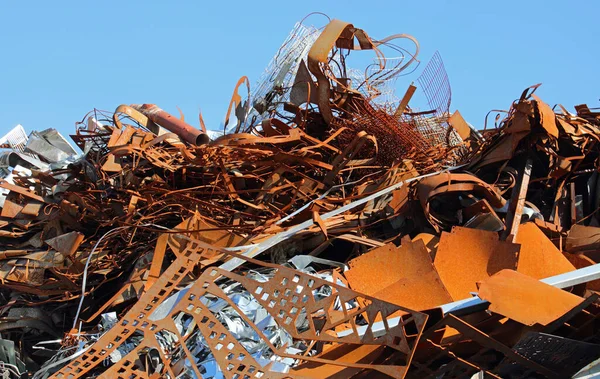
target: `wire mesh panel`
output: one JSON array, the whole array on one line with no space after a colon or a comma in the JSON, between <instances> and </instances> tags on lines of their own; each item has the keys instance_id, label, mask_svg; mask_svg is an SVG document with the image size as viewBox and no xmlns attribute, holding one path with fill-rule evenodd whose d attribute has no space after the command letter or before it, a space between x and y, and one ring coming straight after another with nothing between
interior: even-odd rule
<instances>
[{"instance_id":1,"label":"wire mesh panel","mask_svg":"<svg viewBox=\"0 0 600 379\"><path fill-rule=\"evenodd\" d=\"M253 107L252 112L255 116L266 117L270 112L282 110L284 103L289 100L290 89L301 61L306 59L310 48L319 36L319 30L312 26L307 26L300 23L296 23L293 29L270 62L258 81L255 86L256 90L251 101Z\"/></svg>"},{"instance_id":2,"label":"wire mesh panel","mask_svg":"<svg viewBox=\"0 0 600 379\"><path fill-rule=\"evenodd\" d=\"M401 71L401 64L406 57L377 57L373 62L366 70L351 68L348 71L348 75L351 80L352 87L362 93L365 98L371 99L376 106L383 107L387 107L399 101L396 95L396 89L395 85L399 74Z\"/></svg>"},{"instance_id":3,"label":"wire mesh panel","mask_svg":"<svg viewBox=\"0 0 600 379\"><path fill-rule=\"evenodd\" d=\"M430 111L406 116L404 116L404 120L415 125L417 130L433 145L442 144L453 146L460 144L462 140L456 131L449 126L448 121L450 113L451 95L451 89L449 80L439 51L436 51L417 81L427 100Z\"/></svg>"},{"instance_id":4,"label":"wire mesh panel","mask_svg":"<svg viewBox=\"0 0 600 379\"><path fill-rule=\"evenodd\" d=\"M11 130L5 135L0 139L0 147L10 148L11 149L23 153L28 140L27 135L23 127L19 124Z\"/></svg>"},{"instance_id":5,"label":"wire mesh panel","mask_svg":"<svg viewBox=\"0 0 600 379\"><path fill-rule=\"evenodd\" d=\"M438 116L442 116L449 113L451 98L451 89L447 73L440 54L437 50L421 75L417 80L426 97L431 110L435 110Z\"/></svg>"},{"instance_id":6,"label":"wire mesh panel","mask_svg":"<svg viewBox=\"0 0 600 379\"><path fill-rule=\"evenodd\" d=\"M414 123L417 131L421 133L425 139L435 146L448 144L450 146L454 146L462 142L462 140L456 131L450 128L447 121L450 114L446 113L439 116L437 115L431 115L427 116L423 115L416 115L412 116L412 120Z\"/></svg>"}]
</instances>

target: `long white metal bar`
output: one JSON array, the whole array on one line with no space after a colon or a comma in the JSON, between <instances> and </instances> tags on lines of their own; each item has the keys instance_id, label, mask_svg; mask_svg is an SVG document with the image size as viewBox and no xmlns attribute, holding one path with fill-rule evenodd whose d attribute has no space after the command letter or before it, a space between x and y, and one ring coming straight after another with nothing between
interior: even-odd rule
<instances>
[{"instance_id":1,"label":"long white metal bar","mask_svg":"<svg viewBox=\"0 0 600 379\"><path fill-rule=\"evenodd\" d=\"M263 252L269 248L291 237L295 234L315 224L312 219L303 222L283 232L277 234L258 244L241 246L228 249L234 251L242 251L243 255L251 258ZM423 175L411 178L393 185L375 193L324 214L320 217L324 221L368 202L379 197L389 193L411 182L452 170L462 167L463 166L447 168L442 171ZM231 271L238 267L245 262L242 258L233 258L222 264L220 268Z\"/></svg>"}]
</instances>

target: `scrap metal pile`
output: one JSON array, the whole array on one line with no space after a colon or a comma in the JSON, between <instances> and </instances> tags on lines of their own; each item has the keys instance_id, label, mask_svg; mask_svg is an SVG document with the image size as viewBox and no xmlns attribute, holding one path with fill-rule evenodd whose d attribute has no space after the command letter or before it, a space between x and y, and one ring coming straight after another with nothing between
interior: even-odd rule
<instances>
[{"instance_id":1,"label":"scrap metal pile","mask_svg":"<svg viewBox=\"0 0 600 379\"><path fill-rule=\"evenodd\" d=\"M437 53L417 81L429 101L429 110L409 106L415 85L399 100L389 89L394 79L416 68L419 48L415 38L400 33L377 41L349 23L333 20L321 29L297 24L252 94L246 77L239 80L221 133L207 130L201 118L199 129L153 105L121 105L113 113L94 110L79 123L73 138L80 154L53 128L27 136L19 126L3 139L0 233L0 374L4 378L181 378L470 377L479 373L491 377L571 377L600 357L600 252L600 115L582 104L572 114L561 106L552 109L528 88L492 126L476 132L457 112L450 114L450 86ZM349 67L350 56L373 53L376 57L363 72ZM248 97L238 94L246 85ZM410 52L399 44L412 44Z\"/></svg>"}]
</instances>

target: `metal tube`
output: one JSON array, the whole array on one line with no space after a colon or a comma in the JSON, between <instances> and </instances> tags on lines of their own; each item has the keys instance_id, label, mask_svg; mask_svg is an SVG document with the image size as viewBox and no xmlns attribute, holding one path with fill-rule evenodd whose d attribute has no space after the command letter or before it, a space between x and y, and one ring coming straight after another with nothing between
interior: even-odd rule
<instances>
[{"instance_id":1,"label":"metal tube","mask_svg":"<svg viewBox=\"0 0 600 379\"><path fill-rule=\"evenodd\" d=\"M130 106L143 114L155 123L176 134L188 143L195 145L202 145L207 143L211 140L208 135L179 119L175 117L153 104L134 105L136 104Z\"/></svg>"}]
</instances>

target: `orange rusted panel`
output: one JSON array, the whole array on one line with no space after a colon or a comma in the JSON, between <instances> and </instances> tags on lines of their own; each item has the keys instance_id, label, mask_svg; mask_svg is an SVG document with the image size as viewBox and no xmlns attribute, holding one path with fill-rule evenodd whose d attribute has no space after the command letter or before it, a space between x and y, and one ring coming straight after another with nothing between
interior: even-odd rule
<instances>
[{"instance_id":1,"label":"orange rusted panel","mask_svg":"<svg viewBox=\"0 0 600 379\"><path fill-rule=\"evenodd\" d=\"M598 227L585 226L575 224L569 231L566 240L566 250L572 253L587 250L596 250L600 248L600 228Z\"/></svg>"},{"instance_id":2,"label":"orange rusted panel","mask_svg":"<svg viewBox=\"0 0 600 379\"><path fill-rule=\"evenodd\" d=\"M448 121L450 125L454 128L462 139L465 140L469 138L471 134L471 129L468 124L464 119L459 111L457 110L450 116Z\"/></svg>"},{"instance_id":3,"label":"orange rusted panel","mask_svg":"<svg viewBox=\"0 0 600 379\"><path fill-rule=\"evenodd\" d=\"M0 217L12 219L19 215L23 211L24 207L18 203L18 195L15 193L10 193L6 198L4 202L3 206L1 210Z\"/></svg>"},{"instance_id":4,"label":"orange rusted panel","mask_svg":"<svg viewBox=\"0 0 600 379\"><path fill-rule=\"evenodd\" d=\"M541 279L568 272L575 270L575 268L569 261L534 223L529 222L519 226L515 242L521 246L517 268L518 272L532 277L536 279Z\"/></svg>"},{"instance_id":5,"label":"orange rusted panel","mask_svg":"<svg viewBox=\"0 0 600 379\"><path fill-rule=\"evenodd\" d=\"M531 96L536 100L538 108L540 115L540 124L548 133L556 138L560 135L556 124L556 117L554 112L547 104L540 100L541 99L534 94Z\"/></svg>"},{"instance_id":6,"label":"orange rusted panel","mask_svg":"<svg viewBox=\"0 0 600 379\"><path fill-rule=\"evenodd\" d=\"M452 301L450 295L442 283L438 274L433 266L430 256L422 240L413 241L403 240L400 247L389 244L375 249L349 262L350 270L346 271L345 275L351 287L355 290L389 302L417 310L433 308Z\"/></svg>"},{"instance_id":7,"label":"orange rusted panel","mask_svg":"<svg viewBox=\"0 0 600 379\"><path fill-rule=\"evenodd\" d=\"M539 281L531 277L512 270L502 270L481 283L478 296L491 303L488 309L526 325L540 324L545 326L563 315L581 303L585 299Z\"/></svg>"},{"instance_id":8,"label":"orange rusted panel","mask_svg":"<svg viewBox=\"0 0 600 379\"><path fill-rule=\"evenodd\" d=\"M439 242L439 237L435 235L428 233L419 233L411 240L414 242L417 240L422 240L425 245L425 247L429 253L433 262L435 260L435 256Z\"/></svg>"},{"instance_id":9,"label":"orange rusted panel","mask_svg":"<svg viewBox=\"0 0 600 379\"><path fill-rule=\"evenodd\" d=\"M451 233L442 232L440 241L435 258L434 265L443 283L454 300L464 299L470 297L472 292L477 292L477 282L484 280L502 269L516 269L519 249L519 245L499 240L497 233L488 231L458 227L454 227Z\"/></svg>"}]
</instances>

